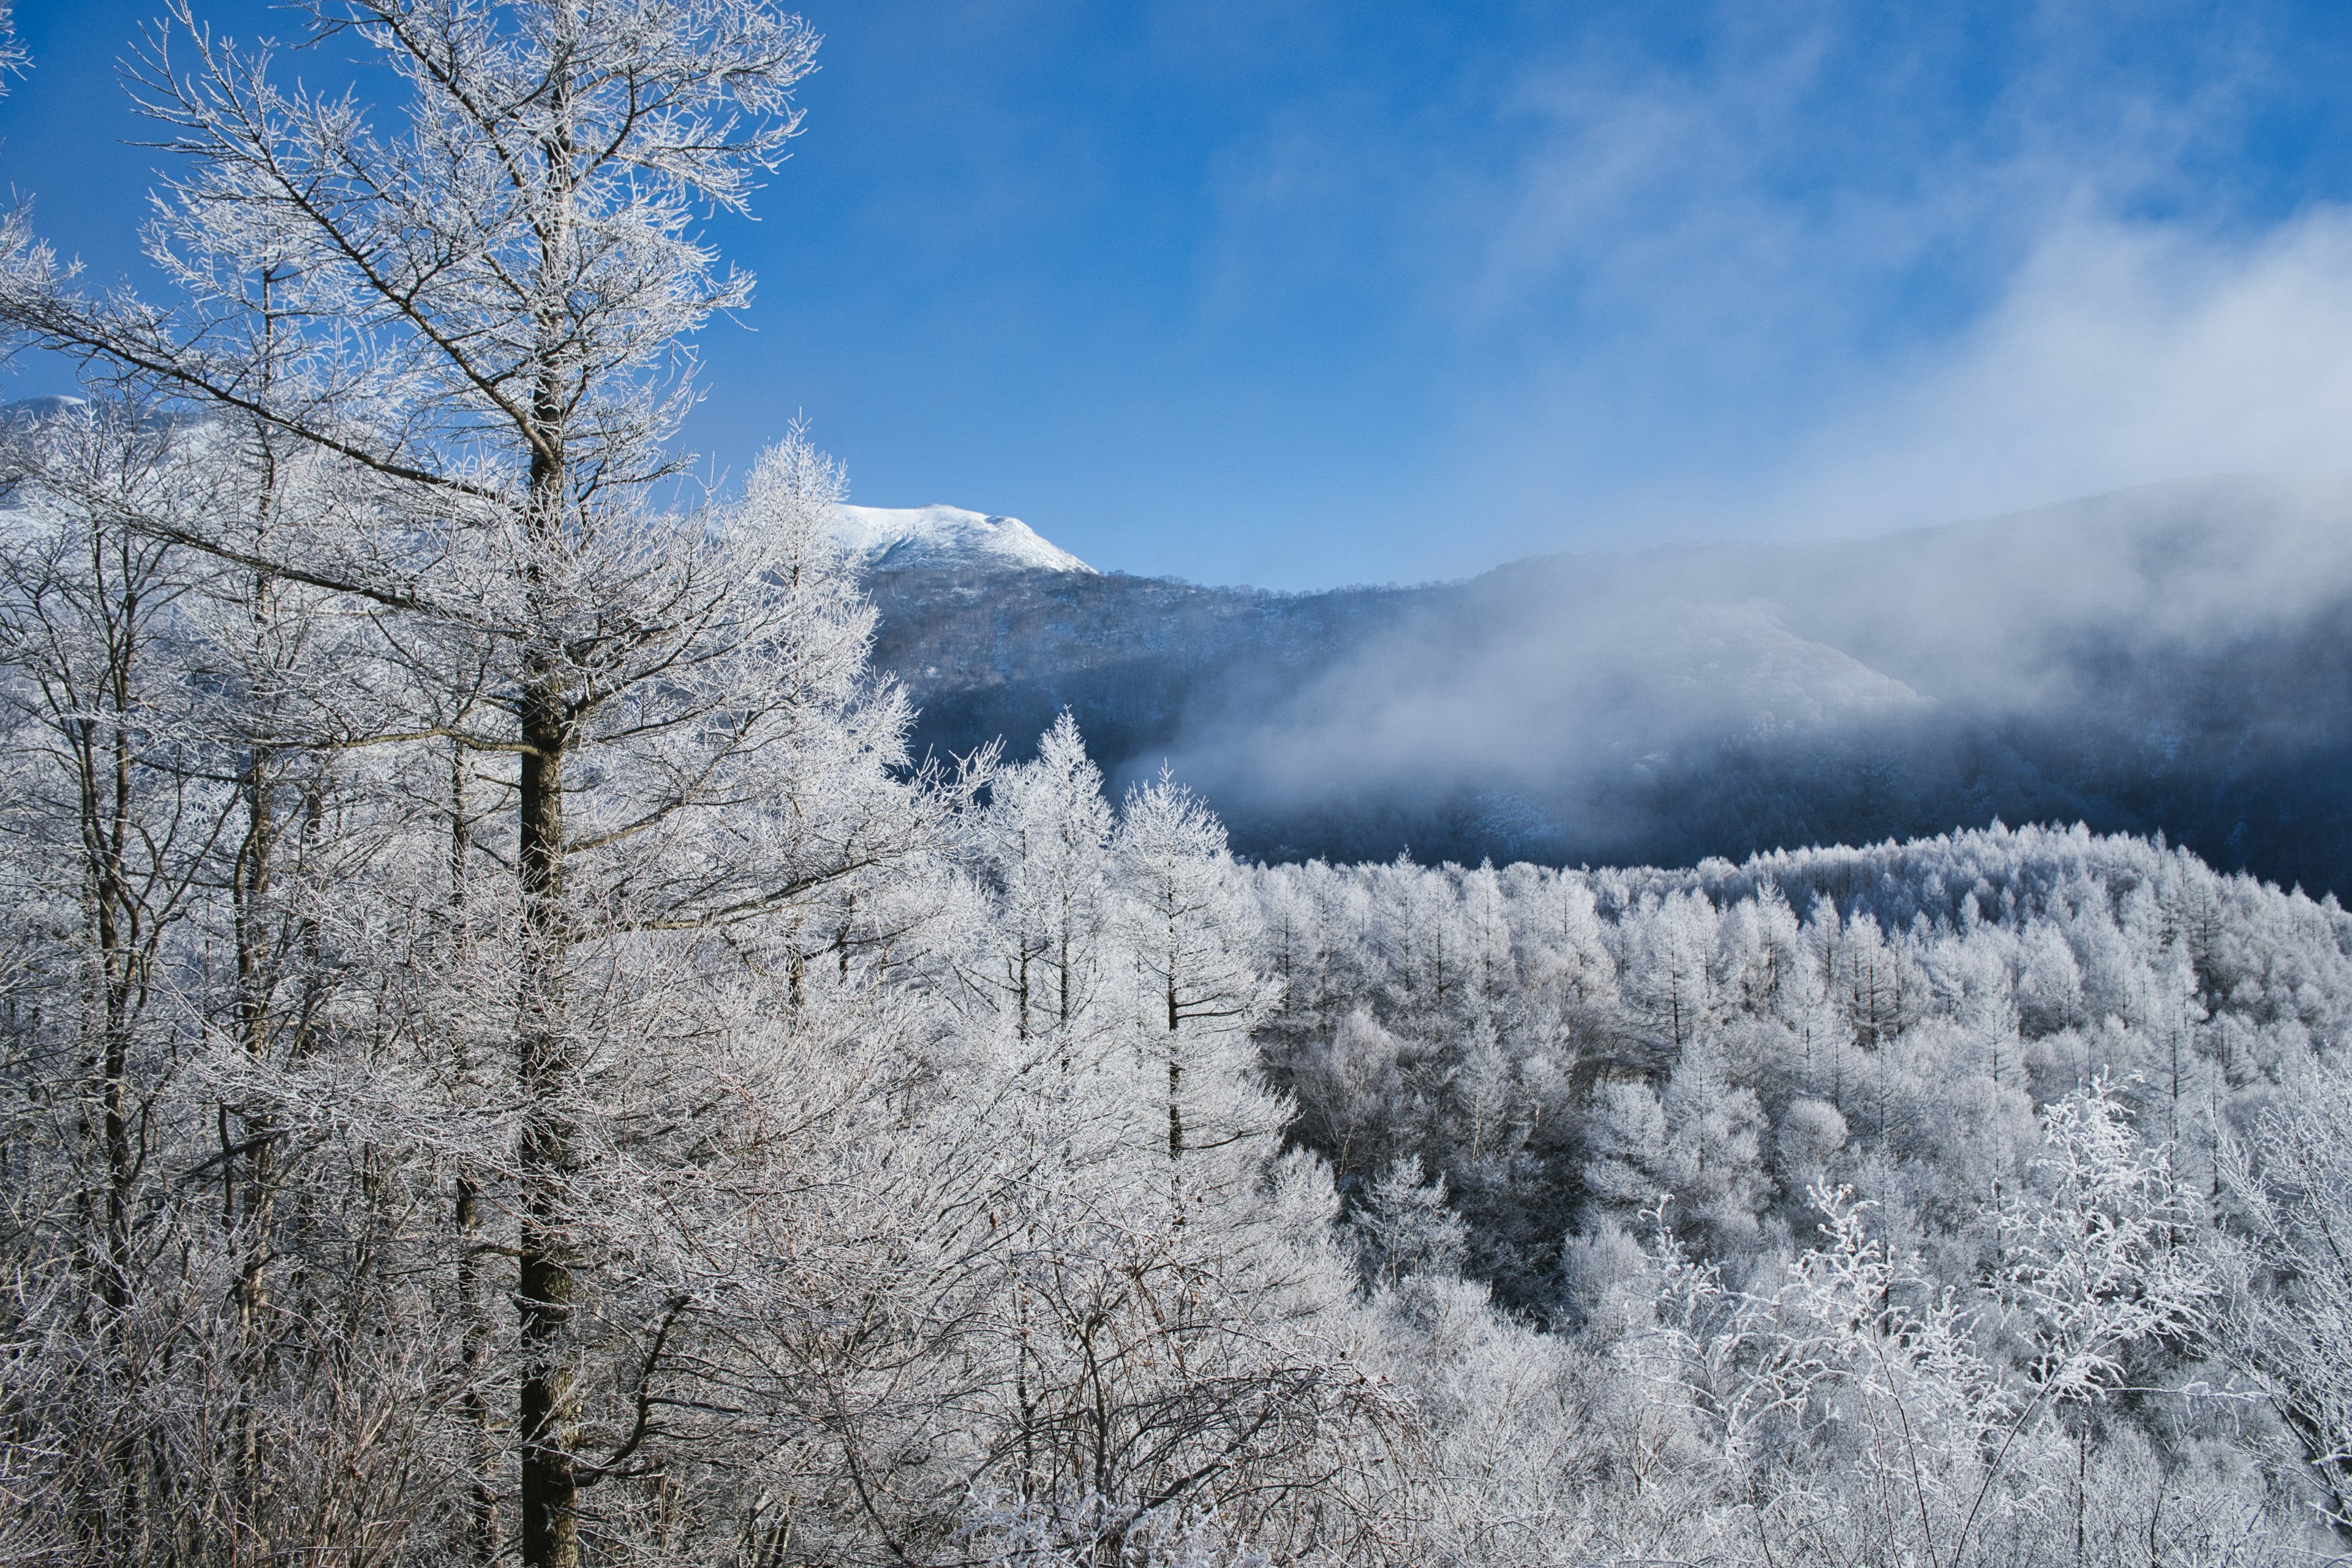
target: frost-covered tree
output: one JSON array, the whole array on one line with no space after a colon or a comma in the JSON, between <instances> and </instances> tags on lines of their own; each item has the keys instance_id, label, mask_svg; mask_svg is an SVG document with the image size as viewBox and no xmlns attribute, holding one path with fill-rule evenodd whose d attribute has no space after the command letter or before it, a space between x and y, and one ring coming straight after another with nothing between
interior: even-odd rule
<instances>
[{"instance_id":1,"label":"frost-covered tree","mask_svg":"<svg viewBox=\"0 0 2352 1568\"><path fill-rule=\"evenodd\" d=\"M409 95L401 126L379 133L355 98L278 84L264 54L240 52L176 11L188 70L158 42L137 75L142 108L163 123L184 167L152 230L151 254L180 295L169 305L74 296L37 247L18 250L7 314L36 341L338 462L369 491L373 514L254 533L151 510L142 534L374 606L407 706L379 731L456 747L460 856L509 866L519 925L503 955L509 990L519 1358L517 1540L526 1563L575 1560L583 1486L635 1465L645 1436L624 1418L601 1457L583 1421L599 1363L648 1383L674 1310L648 1298L645 1343L587 1328L620 1309L588 1279L632 1253L626 1202L594 1173L615 1148L602 1108L647 1092L667 1053L614 1054L619 1042L676 1028L666 977L694 951L691 931L786 924L737 946L789 972L805 961L811 900L914 844L921 815L879 772L896 760L898 710L856 694L868 622L823 542L836 482L803 444L788 444L752 474L743 505L709 513L653 511L649 487L677 468L667 439L689 396L678 341L749 289L690 234L698 211L739 209L799 124L788 98L816 42L796 17L734 0L593 5L394 1L314 11L315 26L359 42Z\"/></svg>"},{"instance_id":2,"label":"frost-covered tree","mask_svg":"<svg viewBox=\"0 0 2352 1568\"><path fill-rule=\"evenodd\" d=\"M1363 1271L1374 1289L1389 1289L1412 1274L1444 1275L1457 1270L1464 1253L1464 1225L1446 1205L1444 1180L1425 1181L1417 1158L1410 1155L1373 1181L1352 1222Z\"/></svg>"},{"instance_id":3,"label":"frost-covered tree","mask_svg":"<svg viewBox=\"0 0 2352 1568\"><path fill-rule=\"evenodd\" d=\"M972 983L1011 1006L1020 1038L1053 1033L1067 1049L1073 1035L1086 1030L1096 1013L1116 1004L1105 988L1115 981L1105 946L1109 938L1112 811L1103 797L1101 773L1088 759L1075 722L1066 710L1041 739L1034 761L996 770L990 781L991 800L972 822L981 866L997 901L995 917L982 928L996 946L972 967Z\"/></svg>"},{"instance_id":4,"label":"frost-covered tree","mask_svg":"<svg viewBox=\"0 0 2352 1568\"><path fill-rule=\"evenodd\" d=\"M2218 1333L2234 1361L2261 1380L2313 1471L2328 1490L2332 1523L2340 1534L2352 1535L2352 1145L2346 1141L2347 1115L2352 1115L2352 1078L2336 1065L2299 1074L2286 1092L2261 1110L2242 1139L2232 1143L2223 1163L2223 1185L2237 1224L2218 1242L2229 1290Z\"/></svg>"},{"instance_id":5,"label":"frost-covered tree","mask_svg":"<svg viewBox=\"0 0 2352 1568\"><path fill-rule=\"evenodd\" d=\"M125 1373L159 1352L180 1303L152 1299L148 1262L163 1237L144 1218L161 1192L153 1124L157 1096L181 1065L173 944L195 911L211 845L232 827L230 795L213 784L180 682L174 606L189 585L172 573L173 548L133 531L127 520L150 507L180 507L157 437L126 410L108 408L17 454L16 510L0 558L0 658L7 666L12 818L6 863L17 917L11 991L21 1020L11 1035L12 1255L36 1282L32 1300L20 1294L16 1335L54 1335L54 1345L23 1389L30 1407L103 1412L120 1421L143 1395ZM146 1546L145 1499L158 1484L134 1426L102 1435L104 1420L54 1432L91 1542L129 1556Z\"/></svg>"},{"instance_id":6,"label":"frost-covered tree","mask_svg":"<svg viewBox=\"0 0 2352 1568\"><path fill-rule=\"evenodd\" d=\"M1120 916L1121 932L1132 968L1138 1046L1154 1073L1164 1068L1165 1150L1171 1163L1246 1136L1263 1111L1231 1100L1217 1087L1237 1082L1225 1067L1246 1058L1250 1032L1273 1000L1256 954L1260 931L1255 903L1227 850L1223 827L1190 790L1165 774L1129 792L1113 843L1125 894Z\"/></svg>"}]
</instances>

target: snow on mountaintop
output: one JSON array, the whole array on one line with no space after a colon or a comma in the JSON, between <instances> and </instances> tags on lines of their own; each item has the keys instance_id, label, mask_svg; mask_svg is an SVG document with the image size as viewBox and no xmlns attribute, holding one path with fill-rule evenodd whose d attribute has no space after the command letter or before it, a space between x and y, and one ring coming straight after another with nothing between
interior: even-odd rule
<instances>
[{"instance_id":1,"label":"snow on mountaintop","mask_svg":"<svg viewBox=\"0 0 2352 1568\"><path fill-rule=\"evenodd\" d=\"M1044 539L1019 520L938 504L912 509L888 509L842 505L832 531L843 547L862 557L868 568L971 564L1097 574L1088 564Z\"/></svg>"}]
</instances>

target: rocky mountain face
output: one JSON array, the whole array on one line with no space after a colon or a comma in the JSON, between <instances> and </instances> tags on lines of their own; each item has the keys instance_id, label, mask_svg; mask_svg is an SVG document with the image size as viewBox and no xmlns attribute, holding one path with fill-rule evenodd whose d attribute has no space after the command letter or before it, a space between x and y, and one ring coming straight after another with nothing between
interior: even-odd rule
<instances>
[{"instance_id":1,"label":"rocky mountain face","mask_svg":"<svg viewBox=\"0 0 2352 1568\"><path fill-rule=\"evenodd\" d=\"M1067 705L1115 779L1170 767L1211 796L1243 851L1262 857L1685 864L1778 846L1863 841L2006 821L2085 821L2100 830L2163 831L2221 866L2352 893L2352 482L2233 479L2161 485L2010 518L1840 542L1720 546L1519 562L1465 583L1288 595L1146 579L948 547L869 551L882 662L920 705L917 747L957 752L1002 735L1015 756Z\"/></svg>"}]
</instances>

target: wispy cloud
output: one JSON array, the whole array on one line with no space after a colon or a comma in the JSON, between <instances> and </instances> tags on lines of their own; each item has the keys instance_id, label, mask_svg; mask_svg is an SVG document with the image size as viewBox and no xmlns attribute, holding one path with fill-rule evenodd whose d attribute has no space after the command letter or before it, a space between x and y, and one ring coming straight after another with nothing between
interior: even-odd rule
<instances>
[{"instance_id":1,"label":"wispy cloud","mask_svg":"<svg viewBox=\"0 0 2352 1568\"><path fill-rule=\"evenodd\" d=\"M2352 467L2352 210L2326 206L2247 240L2210 239L2181 226L2087 218L2051 232L2020 268L1998 304L1953 339L1878 372L1821 424L1759 498L1765 515L1788 526L1849 529L1995 511L2164 477L2247 470L2288 470Z\"/></svg>"},{"instance_id":2,"label":"wispy cloud","mask_svg":"<svg viewBox=\"0 0 2352 1568\"><path fill-rule=\"evenodd\" d=\"M1335 247L1354 247L1357 294L1389 310L1389 330L1443 334L1426 490L1394 501L1401 533L1434 504L1453 512L1446 545L1496 559L1520 551L1612 540L1894 525L2030 504L2188 472L2335 466L2352 457L2335 366L2352 363L2339 213L2263 187L2251 144L2272 135L2292 39L2274 17L2070 5L1921 10L1892 19L1872 7L1722 7L1696 26L1629 25L1623 14L1544 38L1516 58L1467 56L1380 112L1359 94L1232 152L1214 289L1222 314L1253 289L1307 289ZM1322 240L1286 247L1285 235L1308 213Z\"/></svg>"}]
</instances>

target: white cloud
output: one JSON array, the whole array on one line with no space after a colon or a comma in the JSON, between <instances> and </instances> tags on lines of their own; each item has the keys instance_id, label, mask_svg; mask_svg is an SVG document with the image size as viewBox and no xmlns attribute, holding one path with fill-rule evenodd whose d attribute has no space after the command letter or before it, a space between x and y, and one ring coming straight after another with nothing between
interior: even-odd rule
<instances>
[{"instance_id":1,"label":"white cloud","mask_svg":"<svg viewBox=\"0 0 2352 1568\"><path fill-rule=\"evenodd\" d=\"M1769 488L1765 513L1790 526L1849 529L1994 512L2168 477L2236 471L2332 469L2352 465L2352 210L2321 208L2249 241L2220 242L2169 226L2090 219L2059 226L2033 251L1997 305L1948 344L1877 373L1822 421Z\"/></svg>"}]
</instances>

